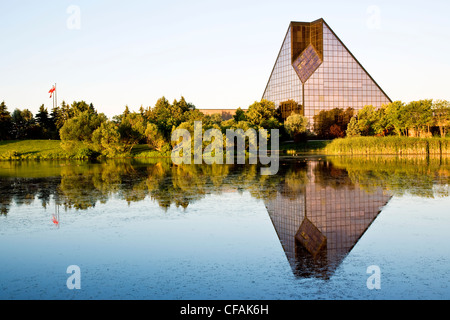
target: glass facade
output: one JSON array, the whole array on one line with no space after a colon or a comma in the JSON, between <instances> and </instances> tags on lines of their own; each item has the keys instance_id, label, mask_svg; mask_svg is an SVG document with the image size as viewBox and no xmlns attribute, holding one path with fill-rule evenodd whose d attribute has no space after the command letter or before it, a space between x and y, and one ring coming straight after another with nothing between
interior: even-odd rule
<instances>
[{"instance_id":1,"label":"glass facade","mask_svg":"<svg viewBox=\"0 0 450 320\"><path fill-rule=\"evenodd\" d=\"M358 110L367 105L378 107L391 102L389 98L365 70L351 53L323 20L321 19L311 23L297 22L291 22L262 99L272 101L279 107L284 101L293 100L302 106L303 113L313 125L313 117L321 111L336 108L346 108L350 107Z\"/></svg>"}]
</instances>

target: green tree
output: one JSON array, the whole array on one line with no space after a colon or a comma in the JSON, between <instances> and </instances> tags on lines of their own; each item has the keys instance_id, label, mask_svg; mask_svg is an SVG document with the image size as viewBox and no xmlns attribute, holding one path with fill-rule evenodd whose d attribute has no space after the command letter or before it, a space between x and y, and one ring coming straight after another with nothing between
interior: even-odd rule
<instances>
[{"instance_id":1,"label":"green tree","mask_svg":"<svg viewBox=\"0 0 450 320\"><path fill-rule=\"evenodd\" d=\"M415 136L417 137L426 130L429 134L433 120L432 107L432 100L421 100L419 101L413 101L406 105L405 109L407 115L406 124L409 130L413 130Z\"/></svg>"},{"instance_id":2,"label":"green tree","mask_svg":"<svg viewBox=\"0 0 450 320\"><path fill-rule=\"evenodd\" d=\"M188 112L196 109L194 105L192 103L188 103L183 96L180 98L180 102L175 99L172 105L174 110L180 110L182 114L184 114Z\"/></svg>"},{"instance_id":3,"label":"green tree","mask_svg":"<svg viewBox=\"0 0 450 320\"><path fill-rule=\"evenodd\" d=\"M171 132L173 127L177 127L182 121L182 111L178 103L175 107L169 103L169 101L165 97L161 97L156 103L151 113L150 121L157 124L158 128L167 140L170 139Z\"/></svg>"},{"instance_id":4,"label":"green tree","mask_svg":"<svg viewBox=\"0 0 450 320\"><path fill-rule=\"evenodd\" d=\"M72 114L74 116L75 116L81 113L86 112L94 114L98 113L97 112L94 107L92 103L88 104L84 101L74 101L71 106Z\"/></svg>"},{"instance_id":5,"label":"green tree","mask_svg":"<svg viewBox=\"0 0 450 320\"><path fill-rule=\"evenodd\" d=\"M50 136L51 124L48 111L45 107L44 105L41 105L38 112L35 117L36 121L37 124L39 129L40 137L45 138L49 138Z\"/></svg>"},{"instance_id":6,"label":"green tree","mask_svg":"<svg viewBox=\"0 0 450 320\"><path fill-rule=\"evenodd\" d=\"M239 107L236 111L234 116L233 117L234 121L236 122L245 121L247 120L246 116L246 112L241 108Z\"/></svg>"},{"instance_id":7,"label":"green tree","mask_svg":"<svg viewBox=\"0 0 450 320\"><path fill-rule=\"evenodd\" d=\"M396 101L388 104L384 109L386 121L386 126L389 130L393 130L398 136L407 135L407 126L406 121L407 119L406 108L404 103L400 101Z\"/></svg>"},{"instance_id":8,"label":"green tree","mask_svg":"<svg viewBox=\"0 0 450 320\"><path fill-rule=\"evenodd\" d=\"M357 118L356 117L352 117L348 125L346 132L346 136L349 137L354 137L361 136L361 132L359 127Z\"/></svg>"},{"instance_id":9,"label":"green tree","mask_svg":"<svg viewBox=\"0 0 450 320\"><path fill-rule=\"evenodd\" d=\"M70 151L74 151L82 145L84 145L84 147L94 149L93 144L92 138L93 132L99 128L101 124L107 121L106 115L102 114L90 113L88 109L86 111L78 113L76 116L66 121L60 130L60 135L62 142L62 146L65 150Z\"/></svg>"},{"instance_id":10,"label":"green tree","mask_svg":"<svg viewBox=\"0 0 450 320\"><path fill-rule=\"evenodd\" d=\"M438 100L433 102L433 114L435 125L439 127L439 129L441 137L445 137L447 133L448 128L450 128L450 102L445 100Z\"/></svg>"},{"instance_id":11,"label":"green tree","mask_svg":"<svg viewBox=\"0 0 450 320\"><path fill-rule=\"evenodd\" d=\"M116 124L110 121L106 121L101 123L100 127L97 128L92 134L92 140L95 150L109 157L113 157L123 152L124 151L124 147L120 140L120 134L118 131Z\"/></svg>"},{"instance_id":12,"label":"green tree","mask_svg":"<svg viewBox=\"0 0 450 320\"><path fill-rule=\"evenodd\" d=\"M148 144L150 148L160 151L162 151L164 146L168 145L167 144L162 134L159 130L157 125L152 123L148 123L144 134L145 134L146 139Z\"/></svg>"},{"instance_id":13,"label":"green tree","mask_svg":"<svg viewBox=\"0 0 450 320\"><path fill-rule=\"evenodd\" d=\"M18 139L36 138L37 131L36 124L34 117L31 111L27 109L21 110L16 108L13 112L11 116L12 122L12 127L11 134L13 138Z\"/></svg>"},{"instance_id":14,"label":"green tree","mask_svg":"<svg viewBox=\"0 0 450 320\"><path fill-rule=\"evenodd\" d=\"M203 125L207 126L211 126L216 125L220 126L223 120L222 117L222 115L218 113L214 113L216 114L208 115L204 116L203 119Z\"/></svg>"},{"instance_id":15,"label":"green tree","mask_svg":"<svg viewBox=\"0 0 450 320\"><path fill-rule=\"evenodd\" d=\"M264 128L264 125L277 123L276 116L276 111L275 104L272 102L264 99L259 102L254 102L248 109L245 115L249 123L256 128Z\"/></svg>"},{"instance_id":16,"label":"green tree","mask_svg":"<svg viewBox=\"0 0 450 320\"><path fill-rule=\"evenodd\" d=\"M40 107L38 112L35 117L38 125L39 125L44 128L48 126L49 118L48 110L47 110L43 104Z\"/></svg>"},{"instance_id":17,"label":"green tree","mask_svg":"<svg viewBox=\"0 0 450 320\"><path fill-rule=\"evenodd\" d=\"M378 121L379 120L378 115L376 108L371 105L367 105L357 112L357 120L359 131L362 136L374 136L376 132L376 125Z\"/></svg>"},{"instance_id":18,"label":"green tree","mask_svg":"<svg viewBox=\"0 0 450 320\"><path fill-rule=\"evenodd\" d=\"M387 110L386 112L387 105L382 105L381 108L377 109L376 112L375 117L376 121L373 123L373 127L374 131L377 136L386 136L391 134L393 130L392 126L390 125L389 120L387 116Z\"/></svg>"},{"instance_id":19,"label":"green tree","mask_svg":"<svg viewBox=\"0 0 450 320\"><path fill-rule=\"evenodd\" d=\"M289 116L286 120L284 124L284 127L287 133L294 139L299 135L306 132L307 130L308 123L308 119L305 117L299 114L294 113Z\"/></svg>"},{"instance_id":20,"label":"green tree","mask_svg":"<svg viewBox=\"0 0 450 320\"><path fill-rule=\"evenodd\" d=\"M188 111L183 114L183 122L200 121L205 121L205 117L206 117L201 111L197 109L193 109Z\"/></svg>"},{"instance_id":21,"label":"green tree","mask_svg":"<svg viewBox=\"0 0 450 320\"><path fill-rule=\"evenodd\" d=\"M0 140L4 140L9 139L11 138L12 120L11 116L4 101L3 100L0 104Z\"/></svg>"},{"instance_id":22,"label":"green tree","mask_svg":"<svg viewBox=\"0 0 450 320\"><path fill-rule=\"evenodd\" d=\"M60 139L59 135L59 131L63 124L64 123L60 120L61 118L61 108L57 106L56 106L52 108L52 109L49 116L49 129L51 138L56 140Z\"/></svg>"},{"instance_id":23,"label":"green tree","mask_svg":"<svg viewBox=\"0 0 450 320\"><path fill-rule=\"evenodd\" d=\"M62 100L60 109L58 111L57 115L58 117L53 119L55 119L55 124L58 131L62 128L66 121L74 117L74 113L72 108L68 105L67 105L65 101L63 101Z\"/></svg>"},{"instance_id":24,"label":"green tree","mask_svg":"<svg viewBox=\"0 0 450 320\"><path fill-rule=\"evenodd\" d=\"M118 131L120 135L120 139L123 144L126 151L130 152L134 146L145 139L146 121L144 117L140 113L136 113L132 113L124 114L118 127Z\"/></svg>"}]
</instances>

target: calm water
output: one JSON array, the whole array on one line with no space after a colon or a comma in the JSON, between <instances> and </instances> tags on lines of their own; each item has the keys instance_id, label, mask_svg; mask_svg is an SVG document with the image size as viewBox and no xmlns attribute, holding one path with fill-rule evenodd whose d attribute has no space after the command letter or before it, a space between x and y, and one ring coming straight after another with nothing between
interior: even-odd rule
<instances>
[{"instance_id":1,"label":"calm water","mask_svg":"<svg viewBox=\"0 0 450 320\"><path fill-rule=\"evenodd\" d=\"M258 166L210 166L175 166L164 160L93 163L75 162L0 162L0 262L0 299L256 299L450 299L450 158L329 158L307 157L281 160L279 174L275 176L260 176ZM70 275L66 271L69 265L78 265L81 271L81 290L69 290L65 283ZM381 289L368 290L368 266L379 266Z\"/></svg>"}]
</instances>

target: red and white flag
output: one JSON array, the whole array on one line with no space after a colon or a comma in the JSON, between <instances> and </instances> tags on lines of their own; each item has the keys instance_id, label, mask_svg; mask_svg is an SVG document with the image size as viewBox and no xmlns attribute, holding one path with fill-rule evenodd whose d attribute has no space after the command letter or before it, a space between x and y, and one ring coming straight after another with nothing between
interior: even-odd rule
<instances>
[{"instance_id":1,"label":"red and white flag","mask_svg":"<svg viewBox=\"0 0 450 320\"><path fill-rule=\"evenodd\" d=\"M53 94L56 90L55 86L54 85L51 90L50 88L49 94L50 92L50 97L51 99Z\"/></svg>"}]
</instances>

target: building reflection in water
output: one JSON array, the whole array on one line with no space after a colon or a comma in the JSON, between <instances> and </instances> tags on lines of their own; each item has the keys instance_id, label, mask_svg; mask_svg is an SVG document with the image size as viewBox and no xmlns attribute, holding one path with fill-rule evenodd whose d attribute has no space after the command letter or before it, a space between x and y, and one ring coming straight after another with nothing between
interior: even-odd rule
<instances>
[{"instance_id":1,"label":"building reflection in water","mask_svg":"<svg viewBox=\"0 0 450 320\"><path fill-rule=\"evenodd\" d=\"M366 231L379 214L383 206L387 204L391 197L379 187L369 192L362 189L356 184L351 181L346 170L334 168L328 161L307 161L302 169L306 177L294 190L289 184L288 178L278 190L276 197L265 201L265 205L286 255L295 275L301 277L315 277L328 279Z\"/></svg>"}]
</instances>

